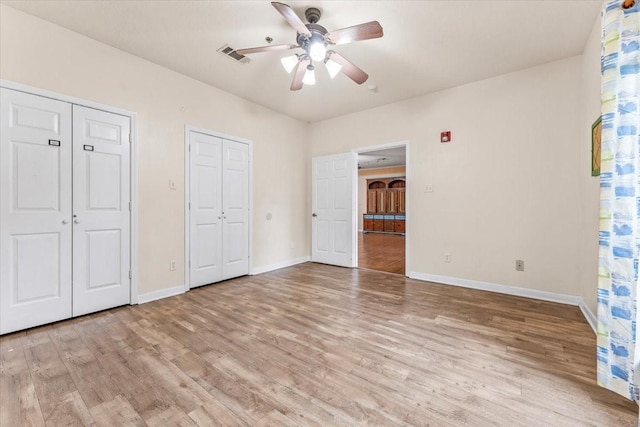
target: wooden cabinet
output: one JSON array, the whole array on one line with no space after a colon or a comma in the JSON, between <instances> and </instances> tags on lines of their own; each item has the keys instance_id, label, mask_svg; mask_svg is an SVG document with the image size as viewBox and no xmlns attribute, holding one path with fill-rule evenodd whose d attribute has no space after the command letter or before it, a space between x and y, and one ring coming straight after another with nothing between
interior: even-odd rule
<instances>
[{"instance_id":1,"label":"wooden cabinet","mask_svg":"<svg viewBox=\"0 0 640 427\"><path fill-rule=\"evenodd\" d=\"M375 190L376 192L375 196L376 200L376 213L386 213L387 202L388 198L386 190Z\"/></svg>"},{"instance_id":2,"label":"wooden cabinet","mask_svg":"<svg viewBox=\"0 0 640 427\"><path fill-rule=\"evenodd\" d=\"M397 213L402 214L406 213L406 189L402 189L397 191Z\"/></svg>"},{"instance_id":3,"label":"wooden cabinet","mask_svg":"<svg viewBox=\"0 0 640 427\"><path fill-rule=\"evenodd\" d=\"M394 214L398 212L398 192L395 190L387 190L387 194L386 213Z\"/></svg>"},{"instance_id":4,"label":"wooden cabinet","mask_svg":"<svg viewBox=\"0 0 640 427\"><path fill-rule=\"evenodd\" d=\"M405 212L406 188L406 182L404 177L380 179L373 179L367 180L367 213L372 214L401 214Z\"/></svg>"},{"instance_id":5,"label":"wooden cabinet","mask_svg":"<svg viewBox=\"0 0 640 427\"><path fill-rule=\"evenodd\" d=\"M393 215L385 215L384 218L384 224L383 231L386 232L395 232L394 221L395 223L395 216Z\"/></svg>"},{"instance_id":6,"label":"wooden cabinet","mask_svg":"<svg viewBox=\"0 0 640 427\"><path fill-rule=\"evenodd\" d=\"M405 234L405 215L393 215L363 214L363 232L377 232L398 233Z\"/></svg>"},{"instance_id":7,"label":"wooden cabinet","mask_svg":"<svg viewBox=\"0 0 640 427\"><path fill-rule=\"evenodd\" d=\"M367 213L375 213L376 211L376 190L372 189L368 189L367 192Z\"/></svg>"},{"instance_id":8,"label":"wooden cabinet","mask_svg":"<svg viewBox=\"0 0 640 427\"><path fill-rule=\"evenodd\" d=\"M363 231L374 231L374 222L373 215L368 214L364 214L363 221Z\"/></svg>"},{"instance_id":9,"label":"wooden cabinet","mask_svg":"<svg viewBox=\"0 0 640 427\"><path fill-rule=\"evenodd\" d=\"M374 215L373 224L373 231L382 232L384 231L384 215Z\"/></svg>"}]
</instances>

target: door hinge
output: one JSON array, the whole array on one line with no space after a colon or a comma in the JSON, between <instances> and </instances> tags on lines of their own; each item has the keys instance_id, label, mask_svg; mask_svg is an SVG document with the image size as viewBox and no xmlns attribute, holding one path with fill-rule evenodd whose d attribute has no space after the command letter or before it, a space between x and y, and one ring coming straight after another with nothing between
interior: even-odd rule
<instances>
[{"instance_id":1,"label":"door hinge","mask_svg":"<svg viewBox=\"0 0 640 427\"><path fill-rule=\"evenodd\" d=\"M132 272L133 271L129 270L129 279L132 279Z\"/></svg>"}]
</instances>

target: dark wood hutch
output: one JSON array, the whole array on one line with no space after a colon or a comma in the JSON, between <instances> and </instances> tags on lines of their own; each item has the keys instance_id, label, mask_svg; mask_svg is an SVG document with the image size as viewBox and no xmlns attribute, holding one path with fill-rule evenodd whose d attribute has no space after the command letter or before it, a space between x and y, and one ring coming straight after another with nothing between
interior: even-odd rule
<instances>
[{"instance_id":1,"label":"dark wood hutch","mask_svg":"<svg viewBox=\"0 0 640 427\"><path fill-rule=\"evenodd\" d=\"M363 219L363 232L368 232L405 233L406 185L406 181L405 177L397 177L393 178L385 178L367 179L367 199L366 212Z\"/></svg>"}]
</instances>

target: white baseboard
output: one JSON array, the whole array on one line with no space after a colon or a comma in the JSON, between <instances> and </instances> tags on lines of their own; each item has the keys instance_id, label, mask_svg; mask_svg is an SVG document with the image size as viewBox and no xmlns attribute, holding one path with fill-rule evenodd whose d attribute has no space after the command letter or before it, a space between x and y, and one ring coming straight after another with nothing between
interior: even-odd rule
<instances>
[{"instance_id":1,"label":"white baseboard","mask_svg":"<svg viewBox=\"0 0 640 427\"><path fill-rule=\"evenodd\" d=\"M307 257L302 257L288 260L264 266L258 267L252 269L251 275L256 275L292 266L298 264L304 263L310 261L310 256L305 256Z\"/></svg>"},{"instance_id":2,"label":"white baseboard","mask_svg":"<svg viewBox=\"0 0 640 427\"><path fill-rule=\"evenodd\" d=\"M181 294L185 293L185 289L183 285L182 285L169 288L142 294L138 296L138 303L140 304Z\"/></svg>"},{"instance_id":3,"label":"white baseboard","mask_svg":"<svg viewBox=\"0 0 640 427\"><path fill-rule=\"evenodd\" d=\"M416 272L409 272L407 276L414 279L474 289L490 291L509 295L518 296L547 301L576 306L580 308L587 322L596 334L597 318L589 308L581 297L569 295L529 289L478 281Z\"/></svg>"},{"instance_id":4,"label":"white baseboard","mask_svg":"<svg viewBox=\"0 0 640 427\"><path fill-rule=\"evenodd\" d=\"M594 333L597 333L597 318L594 314L582 299L581 300L579 306L584 316L591 327Z\"/></svg>"},{"instance_id":5,"label":"white baseboard","mask_svg":"<svg viewBox=\"0 0 640 427\"><path fill-rule=\"evenodd\" d=\"M548 292L511 286L458 278L436 275L414 272L409 272L408 277L415 279L462 287L488 291L511 295L531 298L541 300L577 306L583 301L580 297L571 295Z\"/></svg>"}]
</instances>

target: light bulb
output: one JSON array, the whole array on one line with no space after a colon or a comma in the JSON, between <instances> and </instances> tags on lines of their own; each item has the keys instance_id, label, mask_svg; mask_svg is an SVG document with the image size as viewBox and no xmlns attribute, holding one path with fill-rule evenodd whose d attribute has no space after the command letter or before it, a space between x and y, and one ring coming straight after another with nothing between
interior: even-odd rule
<instances>
[{"instance_id":1,"label":"light bulb","mask_svg":"<svg viewBox=\"0 0 640 427\"><path fill-rule=\"evenodd\" d=\"M315 42L310 45L309 50L309 55L313 61L320 61L324 60L326 53L326 46L321 42Z\"/></svg>"},{"instance_id":2,"label":"light bulb","mask_svg":"<svg viewBox=\"0 0 640 427\"><path fill-rule=\"evenodd\" d=\"M331 79L333 79L340 71L342 67L342 65L337 63L337 62L330 60L332 59L327 59L325 63L326 67Z\"/></svg>"},{"instance_id":3,"label":"light bulb","mask_svg":"<svg viewBox=\"0 0 640 427\"><path fill-rule=\"evenodd\" d=\"M298 62L298 56L294 54L295 55L292 55L281 58L281 62L284 68L287 72L287 73L291 73L297 64Z\"/></svg>"},{"instance_id":4,"label":"light bulb","mask_svg":"<svg viewBox=\"0 0 640 427\"><path fill-rule=\"evenodd\" d=\"M315 85L316 82L315 75L314 67L311 65L309 65L302 80L304 84L309 85Z\"/></svg>"}]
</instances>

